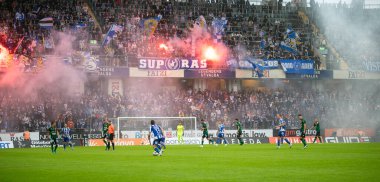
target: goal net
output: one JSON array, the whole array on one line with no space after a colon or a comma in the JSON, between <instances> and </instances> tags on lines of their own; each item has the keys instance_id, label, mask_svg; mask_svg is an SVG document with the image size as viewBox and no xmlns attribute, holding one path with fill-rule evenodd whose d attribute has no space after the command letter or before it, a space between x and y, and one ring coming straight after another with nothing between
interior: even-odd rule
<instances>
[{"instance_id":1,"label":"goal net","mask_svg":"<svg viewBox=\"0 0 380 182\"><path fill-rule=\"evenodd\" d=\"M196 144L200 143L195 139L200 136L200 131L197 131L197 117L118 117L116 121L117 126L115 128L118 134L116 136L118 139L123 138L131 138L129 139L138 138L147 138L149 132L150 126L150 121L154 120L156 124L160 126L164 132L167 144L179 144L177 136L177 126L180 122L184 127L184 134L183 138L184 140L184 144Z\"/></svg>"}]
</instances>

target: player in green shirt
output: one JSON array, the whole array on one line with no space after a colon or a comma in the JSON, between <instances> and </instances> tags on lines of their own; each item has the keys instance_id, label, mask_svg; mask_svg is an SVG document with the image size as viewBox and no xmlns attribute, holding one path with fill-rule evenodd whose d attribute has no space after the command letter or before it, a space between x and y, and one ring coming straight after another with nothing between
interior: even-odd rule
<instances>
[{"instance_id":1,"label":"player in green shirt","mask_svg":"<svg viewBox=\"0 0 380 182\"><path fill-rule=\"evenodd\" d=\"M50 138L51 150L53 154L57 152L56 151L58 146L57 140L58 136L58 130L57 130L55 121L53 121L52 123L51 121L51 126L48 130L50 135Z\"/></svg>"},{"instance_id":2,"label":"player in green shirt","mask_svg":"<svg viewBox=\"0 0 380 182\"><path fill-rule=\"evenodd\" d=\"M207 124L202 118L201 123L202 128L201 129L203 132L201 146L202 148L204 143L204 139L205 137L208 141L209 140L210 143L214 144L214 142L210 137L208 133Z\"/></svg>"},{"instance_id":3,"label":"player in green shirt","mask_svg":"<svg viewBox=\"0 0 380 182\"><path fill-rule=\"evenodd\" d=\"M242 134L242 127L240 122L236 117L235 122L235 124L237 128L237 137L240 143L240 145L243 145L244 143L243 139L241 138Z\"/></svg>"},{"instance_id":4,"label":"player in green shirt","mask_svg":"<svg viewBox=\"0 0 380 182\"><path fill-rule=\"evenodd\" d=\"M311 129L315 128L316 132L316 133L313 143L315 143L318 137L320 143L322 143L322 140L320 134L320 124L318 120L319 119L314 119L314 124L312 128L309 129Z\"/></svg>"},{"instance_id":5,"label":"player in green shirt","mask_svg":"<svg viewBox=\"0 0 380 182\"><path fill-rule=\"evenodd\" d=\"M107 149L108 141L107 143L108 133L108 128L110 124L109 125L108 119L106 116L103 121L102 128L102 134L103 142L104 142L106 146L106 150Z\"/></svg>"},{"instance_id":6,"label":"player in green shirt","mask_svg":"<svg viewBox=\"0 0 380 182\"><path fill-rule=\"evenodd\" d=\"M301 133L301 137L300 139L302 142L304 146L304 150L305 149L307 148L307 144L305 139L306 127L306 121L301 114L298 114L298 117L301 123L301 127L300 129Z\"/></svg>"},{"instance_id":7,"label":"player in green shirt","mask_svg":"<svg viewBox=\"0 0 380 182\"><path fill-rule=\"evenodd\" d=\"M183 140L184 132L184 125L183 127L182 122L179 122L178 126L177 124L177 133L178 143L180 144L184 144L184 138Z\"/></svg>"}]
</instances>

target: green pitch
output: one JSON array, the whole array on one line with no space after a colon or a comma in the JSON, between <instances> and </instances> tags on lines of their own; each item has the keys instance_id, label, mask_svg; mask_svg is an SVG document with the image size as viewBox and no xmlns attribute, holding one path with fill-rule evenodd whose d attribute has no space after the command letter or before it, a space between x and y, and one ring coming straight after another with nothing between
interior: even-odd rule
<instances>
[{"instance_id":1,"label":"green pitch","mask_svg":"<svg viewBox=\"0 0 380 182\"><path fill-rule=\"evenodd\" d=\"M230 145L226 147L222 145L217 146L207 145L203 148L194 145L182 146L169 146L162 157L152 155L153 150L148 146L117 147L115 151L104 151L104 147L78 147L73 151L58 148L57 154L51 154L50 148L28 149L8 149L0 150L0 181L4 182L11 181L49 181L53 182L60 181L99 181L103 182L108 181L118 182L123 181L233 181L338 181L378 181L380 161L380 143L365 144L310 144L308 149L303 150L300 144L295 144L291 150L285 144L278 151L275 146L270 144L254 145Z\"/></svg>"}]
</instances>

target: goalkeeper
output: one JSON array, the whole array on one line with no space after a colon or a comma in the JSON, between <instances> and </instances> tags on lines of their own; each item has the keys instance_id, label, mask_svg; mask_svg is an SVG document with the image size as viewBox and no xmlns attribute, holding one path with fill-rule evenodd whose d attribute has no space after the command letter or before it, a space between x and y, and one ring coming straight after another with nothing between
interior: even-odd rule
<instances>
[{"instance_id":1,"label":"goalkeeper","mask_svg":"<svg viewBox=\"0 0 380 182\"><path fill-rule=\"evenodd\" d=\"M178 126L177 124L177 131L178 143L180 144L184 144L184 138L183 140L184 132L184 125L183 127L182 122L179 122Z\"/></svg>"}]
</instances>

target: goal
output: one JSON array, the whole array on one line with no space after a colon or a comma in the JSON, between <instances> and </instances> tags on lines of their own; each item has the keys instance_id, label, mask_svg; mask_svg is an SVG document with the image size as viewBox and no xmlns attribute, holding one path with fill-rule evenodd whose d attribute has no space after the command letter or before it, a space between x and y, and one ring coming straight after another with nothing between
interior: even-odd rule
<instances>
[{"instance_id":1,"label":"goal","mask_svg":"<svg viewBox=\"0 0 380 182\"><path fill-rule=\"evenodd\" d=\"M184 134L184 138L194 138L198 136L197 125L197 117L118 117L116 122L117 122L116 130L117 132L116 138L142 138L147 137L150 127L150 121L153 120L161 127L165 134L167 140L171 138L177 138L176 129L180 121L185 129Z\"/></svg>"}]
</instances>

